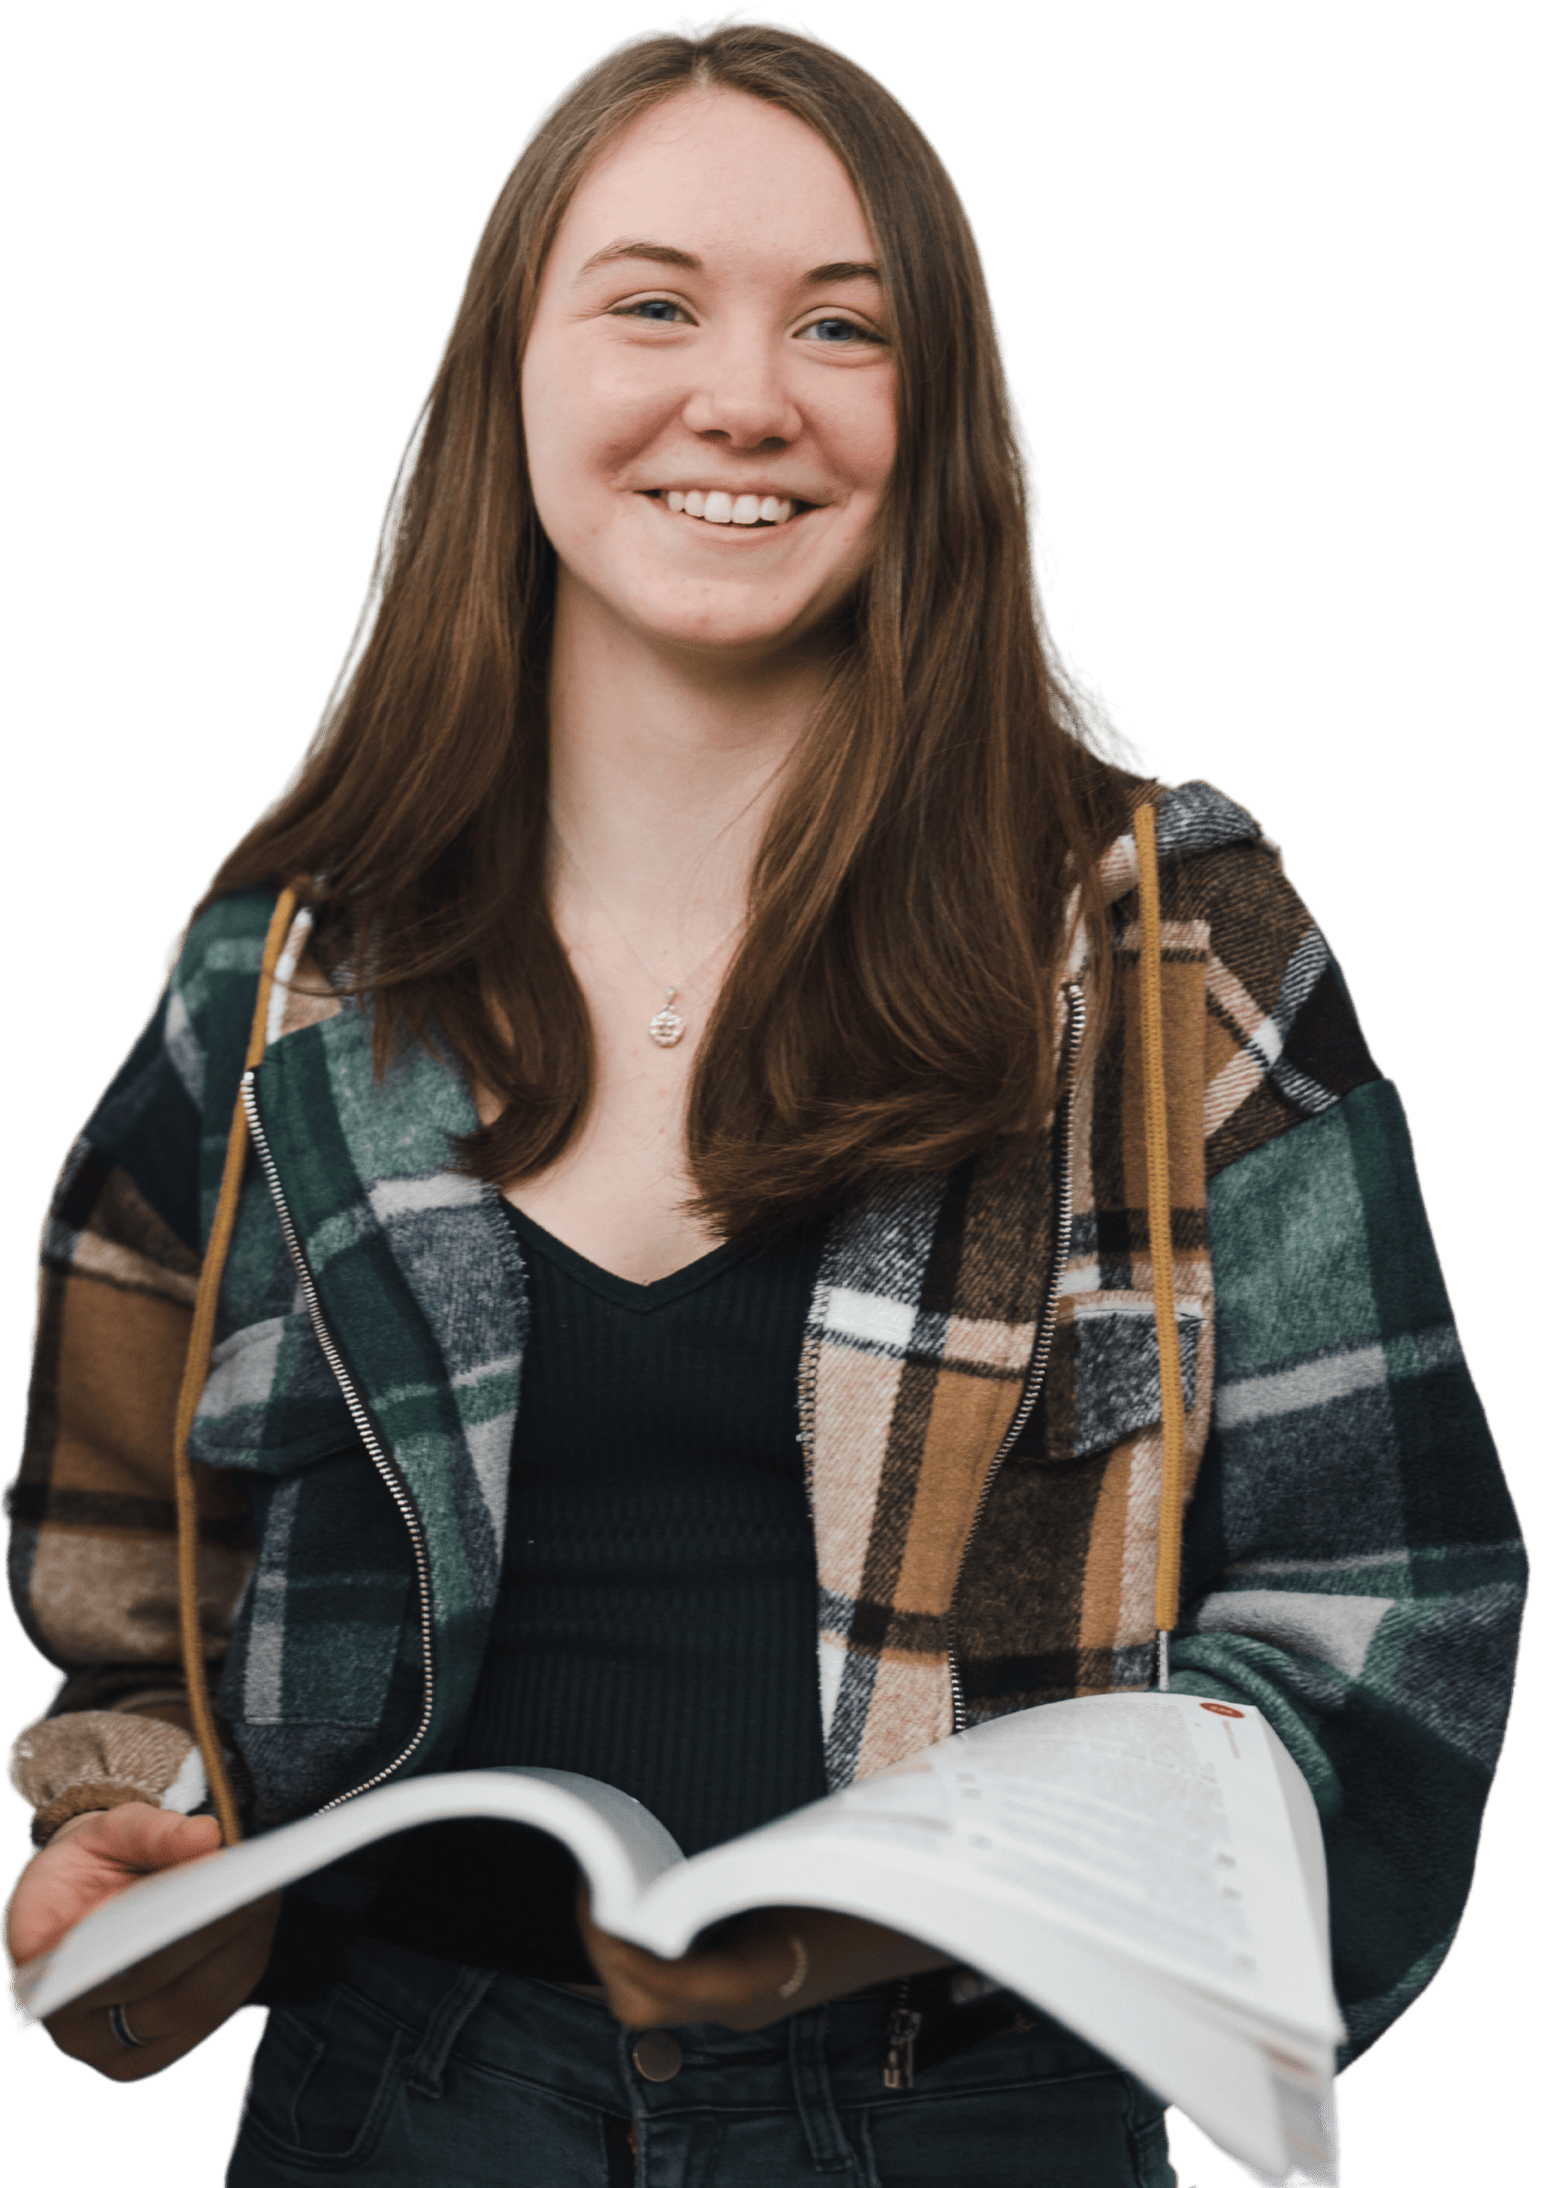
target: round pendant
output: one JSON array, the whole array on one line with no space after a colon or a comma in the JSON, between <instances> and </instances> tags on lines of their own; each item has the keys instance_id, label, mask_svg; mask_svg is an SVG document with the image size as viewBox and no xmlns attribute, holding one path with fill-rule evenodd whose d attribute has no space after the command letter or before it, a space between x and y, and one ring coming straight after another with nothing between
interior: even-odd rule
<instances>
[{"instance_id":1,"label":"round pendant","mask_svg":"<svg viewBox=\"0 0 1550 2188\"><path fill-rule=\"evenodd\" d=\"M649 1021L648 1031L655 1044L662 1048L670 1048L680 1041L685 1030L685 1020L670 1007L665 1007Z\"/></svg>"}]
</instances>

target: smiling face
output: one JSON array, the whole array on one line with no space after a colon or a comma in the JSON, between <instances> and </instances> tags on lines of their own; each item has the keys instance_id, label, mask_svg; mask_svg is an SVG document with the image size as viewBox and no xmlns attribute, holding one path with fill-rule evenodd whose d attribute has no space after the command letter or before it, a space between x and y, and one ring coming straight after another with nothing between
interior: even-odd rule
<instances>
[{"instance_id":1,"label":"smiling face","mask_svg":"<svg viewBox=\"0 0 1550 2188\"><path fill-rule=\"evenodd\" d=\"M669 648L757 660L794 648L832 621L859 581L897 441L895 371L873 240L843 165L815 133L787 112L735 91L678 93L635 123L590 169L566 212L546 265L522 373L523 425L538 516L558 556L562 608L604 619Z\"/></svg>"}]
</instances>

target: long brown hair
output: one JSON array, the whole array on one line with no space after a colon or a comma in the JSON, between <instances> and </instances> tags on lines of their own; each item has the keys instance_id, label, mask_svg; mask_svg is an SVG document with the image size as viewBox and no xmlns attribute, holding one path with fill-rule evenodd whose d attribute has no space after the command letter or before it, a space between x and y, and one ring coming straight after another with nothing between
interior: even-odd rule
<instances>
[{"instance_id":1,"label":"long brown hair","mask_svg":"<svg viewBox=\"0 0 1550 2188\"><path fill-rule=\"evenodd\" d=\"M886 1170L945 1167L997 1143L1013 1157L1040 1129L1054 1093L1053 993L1069 891L1102 932L1095 857L1126 811L1119 778L1083 744L1080 720L1043 644L1032 578L1024 481L979 258L956 191L920 130L872 77L834 51L781 29L738 25L698 38L651 36L605 58L558 103L522 154L489 219L381 548L375 620L294 786L225 861L210 894L309 874L325 934L347 935L356 980L372 994L378 1065L406 1038L443 1042L503 1104L498 1120L463 1143L469 1170L509 1184L550 1164L576 1132L590 1101L593 1064L588 1014L545 902L546 668L556 563L536 515L526 467L518 375L547 251L582 176L603 147L656 102L687 89L724 86L779 105L813 128L846 166L876 242L894 333L900 408L897 464L826 694L793 758L753 868L748 925L696 1059L686 1122L697 1209L728 1233L770 1226Z\"/></svg>"}]
</instances>

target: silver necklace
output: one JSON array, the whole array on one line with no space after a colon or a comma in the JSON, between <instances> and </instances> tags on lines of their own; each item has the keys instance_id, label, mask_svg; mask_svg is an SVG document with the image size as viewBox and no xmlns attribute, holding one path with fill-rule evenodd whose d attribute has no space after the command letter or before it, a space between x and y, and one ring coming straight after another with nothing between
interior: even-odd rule
<instances>
[{"instance_id":1,"label":"silver necklace","mask_svg":"<svg viewBox=\"0 0 1550 2188\"><path fill-rule=\"evenodd\" d=\"M659 1048L671 1048L679 1043L686 1029L686 1021L673 1007L675 998L691 986L698 975L730 938L744 923L746 913L722 934L687 976L681 976L675 984L667 985L664 1005L649 1021L646 1031ZM618 922L583 868L569 844L551 817L551 825L556 839L587 891L611 927L655 985L663 984L660 977L644 958L628 935Z\"/></svg>"}]
</instances>

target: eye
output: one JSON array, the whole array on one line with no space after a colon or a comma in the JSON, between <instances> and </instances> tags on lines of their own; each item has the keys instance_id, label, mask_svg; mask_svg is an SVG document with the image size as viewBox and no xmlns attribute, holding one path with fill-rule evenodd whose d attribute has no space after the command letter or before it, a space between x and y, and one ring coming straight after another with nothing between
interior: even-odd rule
<instances>
[{"instance_id":1,"label":"eye","mask_svg":"<svg viewBox=\"0 0 1550 2188\"><path fill-rule=\"evenodd\" d=\"M657 297L642 299L617 307L613 316L633 316L653 323L668 324L689 317L681 305L670 299Z\"/></svg>"},{"instance_id":2,"label":"eye","mask_svg":"<svg viewBox=\"0 0 1550 2188\"><path fill-rule=\"evenodd\" d=\"M810 323L801 330L801 339L809 339L827 346L851 346L880 343L883 339L880 335L852 320L838 316L827 316Z\"/></svg>"}]
</instances>

